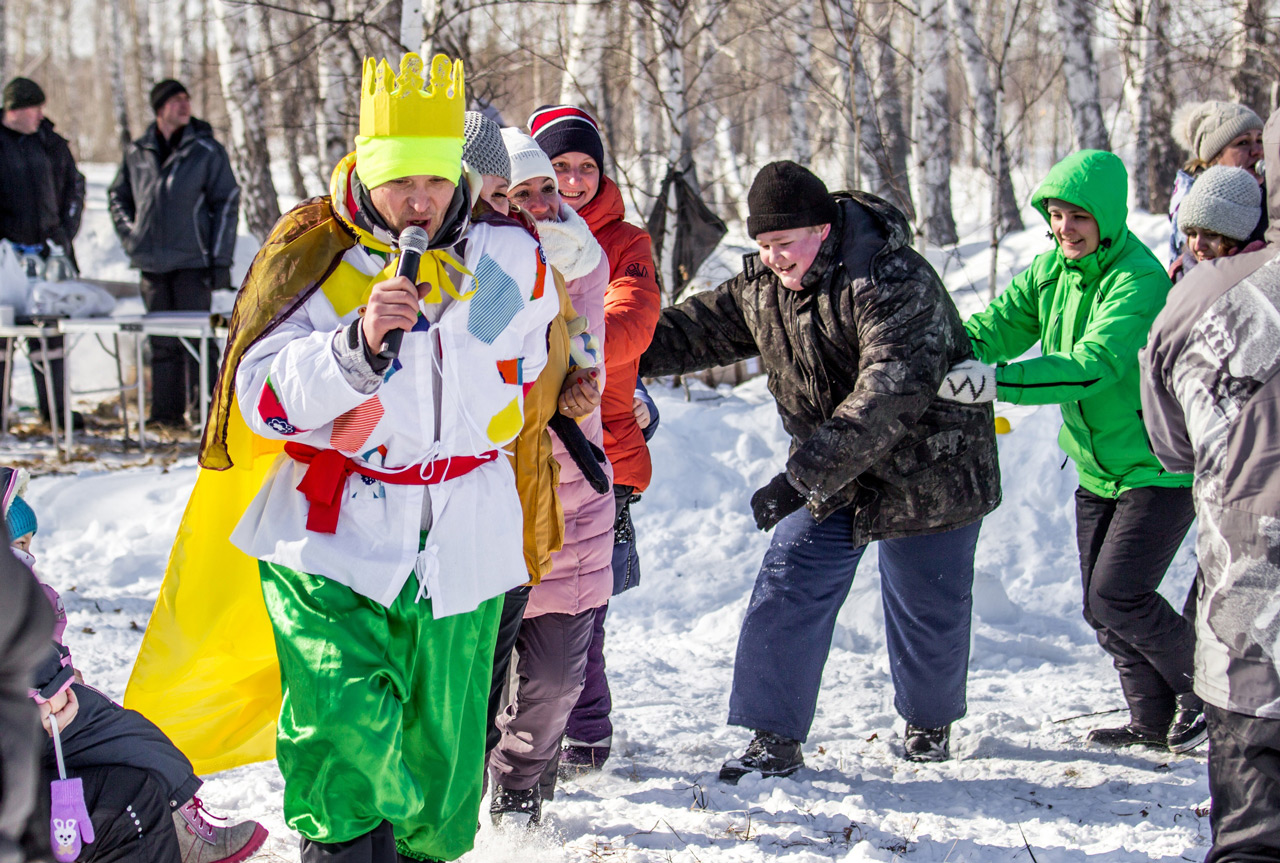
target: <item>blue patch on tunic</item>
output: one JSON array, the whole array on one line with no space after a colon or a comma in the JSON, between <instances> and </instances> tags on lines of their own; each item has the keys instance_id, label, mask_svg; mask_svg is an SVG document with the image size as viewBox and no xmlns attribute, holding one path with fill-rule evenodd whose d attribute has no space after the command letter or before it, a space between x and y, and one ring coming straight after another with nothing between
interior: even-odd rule
<instances>
[{"instance_id":1,"label":"blue patch on tunic","mask_svg":"<svg viewBox=\"0 0 1280 863\"><path fill-rule=\"evenodd\" d=\"M524 301L519 286L500 266L487 255L483 255L474 272L476 293L469 302L468 329L476 338L491 345L524 307Z\"/></svg>"}]
</instances>

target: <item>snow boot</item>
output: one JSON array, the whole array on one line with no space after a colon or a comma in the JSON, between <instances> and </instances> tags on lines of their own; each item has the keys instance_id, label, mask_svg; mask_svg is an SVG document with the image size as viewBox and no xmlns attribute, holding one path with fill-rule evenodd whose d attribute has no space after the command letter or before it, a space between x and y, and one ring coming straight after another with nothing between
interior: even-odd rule
<instances>
[{"instance_id":1,"label":"snow boot","mask_svg":"<svg viewBox=\"0 0 1280 863\"><path fill-rule=\"evenodd\" d=\"M720 781L734 785L746 774L755 772L764 777L781 777L790 775L804 765L800 742L768 731L757 731L741 757L725 761L719 773Z\"/></svg>"},{"instance_id":2,"label":"snow boot","mask_svg":"<svg viewBox=\"0 0 1280 863\"><path fill-rule=\"evenodd\" d=\"M174 811L173 816L184 863L239 863L251 857L261 847L268 835L266 828L253 820L227 826L214 825L209 819L214 818L225 823L226 819L214 817L204 808L201 800L197 796Z\"/></svg>"},{"instance_id":3,"label":"snow boot","mask_svg":"<svg viewBox=\"0 0 1280 863\"><path fill-rule=\"evenodd\" d=\"M594 743L589 743L565 736L560 755L559 765L557 769L559 778L568 780L601 770L611 752L611 736Z\"/></svg>"},{"instance_id":4,"label":"snow boot","mask_svg":"<svg viewBox=\"0 0 1280 863\"><path fill-rule=\"evenodd\" d=\"M904 759L913 762L940 762L949 760L950 725L939 728L922 728L907 723L904 740Z\"/></svg>"},{"instance_id":5,"label":"snow boot","mask_svg":"<svg viewBox=\"0 0 1280 863\"><path fill-rule=\"evenodd\" d=\"M1171 752L1179 754L1189 752L1207 740L1208 734L1203 702L1195 693L1185 693L1175 696L1176 710L1167 733L1167 746Z\"/></svg>"},{"instance_id":6,"label":"snow boot","mask_svg":"<svg viewBox=\"0 0 1280 863\"><path fill-rule=\"evenodd\" d=\"M1136 745L1147 746L1153 748L1165 748L1167 743L1167 731L1163 729L1152 729L1137 725L1132 723L1120 727L1095 729L1087 734L1087 742L1110 748L1120 748Z\"/></svg>"},{"instance_id":7,"label":"snow boot","mask_svg":"<svg viewBox=\"0 0 1280 863\"><path fill-rule=\"evenodd\" d=\"M491 820L495 827L521 826L532 830L540 823L542 795L538 787L520 790L505 788L501 785L494 785L490 808Z\"/></svg>"}]
</instances>

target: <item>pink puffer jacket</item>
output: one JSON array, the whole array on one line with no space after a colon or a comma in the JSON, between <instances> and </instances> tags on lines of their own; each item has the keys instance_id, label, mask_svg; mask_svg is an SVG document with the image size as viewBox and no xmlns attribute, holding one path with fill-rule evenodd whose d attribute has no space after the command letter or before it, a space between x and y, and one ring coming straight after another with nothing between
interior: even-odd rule
<instances>
[{"instance_id":1,"label":"pink puffer jacket","mask_svg":"<svg viewBox=\"0 0 1280 863\"><path fill-rule=\"evenodd\" d=\"M524 617L530 618L549 613L577 614L604 605L610 598L613 583L611 563L614 538L614 495L595 493L558 438L552 433L554 453L560 465L558 493L564 510L565 530L563 548L552 555L552 568L531 591ZM591 331L604 347L604 299L609 280L609 262L584 221L565 205L558 223L539 222L537 226L549 262L566 277L566 288L576 312L587 317ZM603 449L603 427L599 408L578 423L587 439ZM600 363L596 383L603 391L605 370ZM612 479L612 466L605 465L606 474Z\"/></svg>"}]
</instances>

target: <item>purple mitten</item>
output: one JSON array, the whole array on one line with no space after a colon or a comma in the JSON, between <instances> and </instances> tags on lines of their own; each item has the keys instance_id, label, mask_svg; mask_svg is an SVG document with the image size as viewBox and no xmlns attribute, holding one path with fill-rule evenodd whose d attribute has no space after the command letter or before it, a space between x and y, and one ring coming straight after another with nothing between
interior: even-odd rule
<instances>
[{"instance_id":1,"label":"purple mitten","mask_svg":"<svg viewBox=\"0 0 1280 863\"><path fill-rule=\"evenodd\" d=\"M51 838L55 859L61 863L72 863L79 856L83 842L92 843L95 838L93 827L84 799L83 785L80 777L51 781Z\"/></svg>"}]
</instances>

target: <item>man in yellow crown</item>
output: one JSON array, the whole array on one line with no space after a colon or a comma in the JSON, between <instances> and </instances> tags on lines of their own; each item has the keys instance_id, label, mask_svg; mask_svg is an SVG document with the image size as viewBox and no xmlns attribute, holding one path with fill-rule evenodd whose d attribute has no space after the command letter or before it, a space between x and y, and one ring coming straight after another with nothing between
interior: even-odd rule
<instances>
[{"instance_id":1,"label":"man in yellow crown","mask_svg":"<svg viewBox=\"0 0 1280 863\"><path fill-rule=\"evenodd\" d=\"M410 53L396 75L386 62L365 61L357 148L333 172L330 197L305 202L283 217L253 263L233 316L231 337L201 458L206 468L230 465L227 434L237 411L256 435L286 441L230 540L258 562L284 687L275 751L285 780L285 821L303 836L301 856L306 863L454 859L472 848L480 797L489 675L502 594L528 578L522 552L522 517L510 462L498 456L522 428L524 396L547 360L547 327L560 308L538 241L513 224L468 223L479 177L469 183L461 162L465 101L462 64L437 55L428 70ZM430 237L417 283L396 275L400 233L414 225ZM405 331L396 359L378 356L388 334Z\"/></svg>"}]
</instances>

